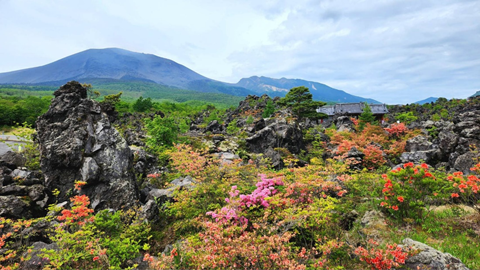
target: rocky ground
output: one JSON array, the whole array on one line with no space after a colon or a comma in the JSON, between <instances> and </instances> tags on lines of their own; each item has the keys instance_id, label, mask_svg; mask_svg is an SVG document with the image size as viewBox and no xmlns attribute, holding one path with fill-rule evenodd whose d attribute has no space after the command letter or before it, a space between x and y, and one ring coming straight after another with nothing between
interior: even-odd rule
<instances>
[{"instance_id":1,"label":"rocky ground","mask_svg":"<svg viewBox=\"0 0 480 270\"><path fill-rule=\"evenodd\" d=\"M25 160L21 155L10 151L5 151L0 156L0 217L19 219L44 216L48 213L48 204L68 204L76 181L86 182L82 192L90 197L93 209L97 211L104 209L116 210L136 207L140 209L145 220L158 221L158 204L168 201L176 188L190 188L195 186L195 180L189 177L176 179L168 189L148 187L141 189L136 175L151 173L160 168L155 168L155 159L141 148L145 134L136 115L128 114L120 118L114 116L97 102L87 98L86 89L76 82L71 82L58 89L48 112L38 119L36 141L39 146L41 158L41 171L30 171L24 168ZM286 149L295 157L307 149L303 131L319 124L306 120L300 123L292 120L291 112L285 109L268 118L259 117L270 99L268 96L249 96L234 110L228 111L223 124L215 120L201 127L208 112L200 113L192 123L190 133L200 136L216 155L225 162L238 158L244 155L258 163L261 157L268 157L273 168L280 169L289 166L302 166L307 162L297 159L296 163L284 164L282 149ZM443 120L438 121L424 120L411 123L408 128L420 129L422 134L408 140L400 161L418 163L425 162L432 166L468 173L478 155L477 149L480 145L480 107L472 106L467 109L458 111L451 121ZM415 269L467 269L460 261L449 254L444 254L425 245L406 238L403 245L418 247L422 252L408 260L407 267ZM42 224L33 229L31 241L38 246L47 245L46 229L53 224ZM337 117L334 121L338 130L354 130L353 124L348 117ZM114 128L112 119L118 123L127 122L139 123L121 132ZM227 133L228 125L235 120L239 132L234 135ZM350 158L362 159L362 153L352 149L348 154ZM367 226L373 222L364 216L362 222ZM242 134L244 145L239 146L238 134ZM320 132L323 141L328 144L329 137ZM248 116L253 116L254 121L248 124ZM245 153L238 151L242 146Z\"/></svg>"}]
</instances>

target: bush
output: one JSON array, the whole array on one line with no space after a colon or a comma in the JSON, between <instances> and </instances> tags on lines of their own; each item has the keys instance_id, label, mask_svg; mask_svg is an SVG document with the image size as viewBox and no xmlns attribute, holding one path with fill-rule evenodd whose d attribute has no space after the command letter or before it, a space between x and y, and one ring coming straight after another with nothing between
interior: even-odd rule
<instances>
[{"instance_id":1,"label":"bush","mask_svg":"<svg viewBox=\"0 0 480 270\"><path fill-rule=\"evenodd\" d=\"M442 177L435 177L432 173L428 171L428 164L423 164L415 167L413 163L406 163L403 167L392 171L387 174L381 175L384 181L382 193L384 197L381 201L380 205L396 219L402 222L406 219L411 219L417 223L421 223L429 211L429 202L433 200L444 200L448 198L452 189L451 184Z\"/></svg>"}]
</instances>

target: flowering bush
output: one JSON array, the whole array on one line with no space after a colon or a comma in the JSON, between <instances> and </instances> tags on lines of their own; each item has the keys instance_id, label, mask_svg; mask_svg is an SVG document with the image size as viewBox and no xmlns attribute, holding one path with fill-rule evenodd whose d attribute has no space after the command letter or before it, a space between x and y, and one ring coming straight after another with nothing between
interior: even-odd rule
<instances>
[{"instance_id":1,"label":"flowering bush","mask_svg":"<svg viewBox=\"0 0 480 270\"><path fill-rule=\"evenodd\" d=\"M338 159L347 161L346 159L348 151L353 147L365 154L362 165L371 170L380 167L386 163L385 157L392 159L398 158L404 149L406 140L414 136L418 132L409 130L402 124L393 124L390 128L384 129L379 126L367 123L362 132L351 133L349 132L338 132L334 130L327 130L326 134L330 136L332 144L338 146L334 153L335 158Z\"/></svg>"},{"instance_id":2,"label":"flowering bush","mask_svg":"<svg viewBox=\"0 0 480 270\"><path fill-rule=\"evenodd\" d=\"M190 237L184 245L181 252L175 249L168 255L160 255L158 260L154 260L150 255L145 255L144 260L149 261L152 268L157 269L170 269L174 268L187 269L305 269L305 265L298 262L299 257L304 256L305 251L295 252L288 243L292 235L288 232L277 234L273 226L270 234L258 233L257 229L261 227L257 223L250 229L247 230L247 225L220 224L215 222L203 222L204 231L195 236Z\"/></svg>"},{"instance_id":3,"label":"flowering bush","mask_svg":"<svg viewBox=\"0 0 480 270\"><path fill-rule=\"evenodd\" d=\"M428 171L428 164L423 164L415 166L413 163L405 163L403 167L393 170L387 174L382 174L383 182L383 187L382 191L383 197L380 204L384 208L397 219L402 220L405 218L412 218L418 222L423 220L425 213L425 207L428 207L427 201L433 199L441 200L446 198L448 193L451 189L450 184L442 178L438 178Z\"/></svg>"},{"instance_id":4,"label":"flowering bush","mask_svg":"<svg viewBox=\"0 0 480 270\"><path fill-rule=\"evenodd\" d=\"M61 211L61 216L56 218L60 221L65 221L66 225L75 223L79 225L83 225L87 222L93 222L95 217L91 214L93 213L93 209L88 208L90 203L89 198L85 195L77 195L70 199L73 205L71 210L65 209Z\"/></svg>"},{"instance_id":5,"label":"flowering bush","mask_svg":"<svg viewBox=\"0 0 480 270\"><path fill-rule=\"evenodd\" d=\"M217 222L225 223L231 220L244 224L249 221L247 218L238 216L236 212L245 211L249 208L256 207L260 207L266 208L270 206L267 200L278 192L275 187L284 185L283 181L278 178L270 179L266 178L266 175L260 175L261 181L256 184L256 189L251 194L243 195L239 195L239 190L237 190L237 186L233 186L230 193L230 198L225 199L229 205L223 208L218 212L207 212L206 214L211 216L216 219Z\"/></svg>"},{"instance_id":6,"label":"flowering bush","mask_svg":"<svg viewBox=\"0 0 480 270\"><path fill-rule=\"evenodd\" d=\"M390 269L393 267L398 267L402 264L405 264L405 261L408 255L408 252L404 252L401 247L396 244L391 245L389 244L386 245L386 249L382 249L378 247L379 245L378 243L371 239L367 242L370 244L371 248L365 248L361 246L356 248L354 253L361 258L359 259L370 265L372 269L384 270L385 269Z\"/></svg>"},{"instance_id":7,"label":"flowering bush","mask_svg":"<svg viewBox=\"0 0 480 270\"><path fill-rule=\"evenodd\" d=\"M452 183L453 189L451 194L451 198L460 198L466 201L475 203L480 197L478 192L480 187L480 179L477 175L480 171L480 163L477 163L474 167L470 169L474 174L469 175L465 176L462 172L455 172L447 177L447 180Z\"/></svg>"},{"instance_id":8,"label":"flowering bush","mask_svg":"<svg viewBox=\"0 0 480 270\"><path fill-rule=\"evenodd\" d=\"M408 130L404 123L394 123L392 124L391 124L390 128L383 128L389 133L387 134L391 137L397 138L400 138L401 136L406 134Z\"/></svg>"}]
</instances>

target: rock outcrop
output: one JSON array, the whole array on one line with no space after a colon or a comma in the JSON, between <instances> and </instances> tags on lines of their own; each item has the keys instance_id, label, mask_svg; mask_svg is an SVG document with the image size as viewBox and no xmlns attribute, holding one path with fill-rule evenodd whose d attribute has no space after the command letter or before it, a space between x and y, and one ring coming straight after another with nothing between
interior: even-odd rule
<instances>
[{"instance_id":1,"label":"rock outcrop","mask_svg":"<svg viewBox=\"0 0 480 270\"><path fill-rule=\"evenodd\" d=\"M80 180L87 182L81 191L90 197L92 203L92 207L96 210L107 208L118 209L135 205L138 198L133 167L133 154L126 142L116 129L112 127L108 116L102 109L99 103L87 98L87 92L79 83L74 81L66 84L54 93L55 97L52 102L48 111L37 120L37 140L39 144L41 155L41 167L44 174L46 187L51 190L59 189L60 193L58 197L59 201L67 200L72 193L75 181Z\"/></svg>"},{"instance_id":2,"label":"rock outcrop","mask_svg":"<svg viewBox=\"0 0 480 270\"><path fill-rule=\"evenodd\" d=\"M425 244L407 238L402 241L404 246L405 247L414 249L420 252L406 260L405 265L408 269L419 269L442 270L469 270L459 259L455 257L448 253L443 253Z\"/></svg>"},{"instance_id":3,"label":"rock outcrop","mask_svg":"<svg viewBox=\"0 0 480 270\"><path fill-rule=\"evenodd\" d=\"M45 214L45 208L48 202L51 197L51 193L43 186L42 175L38 172L30 172L18 168L18 165L24 163L24 159L19 154L12 152L8 152L0 157L0 217L15 218L24 218L39 217Z\"/></svg>"},{"instance_id":4,"label":"rock outcrop","mask_svg":"<svg viewBox=\"0 0 480 270\"><path fill-rule=\"evenodd\" d=\"M297 124L293 123L289 123L283 119L273 122L246 139L247 146L248 150L254 153L263 153L270 148L285 148L294 154L298 154L305 146L303 140L303 133Z\"/></svg>"}]
</instances>

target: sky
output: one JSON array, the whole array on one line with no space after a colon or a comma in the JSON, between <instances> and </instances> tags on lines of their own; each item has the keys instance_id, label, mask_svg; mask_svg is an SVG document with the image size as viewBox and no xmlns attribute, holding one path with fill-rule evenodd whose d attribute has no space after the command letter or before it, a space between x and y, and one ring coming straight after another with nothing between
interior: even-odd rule
<instances>
[{"instance_id":1,"label":"sky","mask_svg":"<svg viewBox=\"0 0 480 270\"><path fill-rule=\"evenodd\" d=\"M430 97L465 98L480 90L480 0L294 0L177 0L173 1L155 0L0 0L0 73L43 65L87 49L116 47L137 52L154 54L177 62L204 76L225 82L236 83L242 78L253 76L300 79L323 83L352 94L391 104L410 103Z\"/></svg>"}]
</instances>

